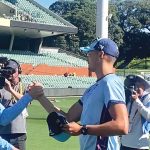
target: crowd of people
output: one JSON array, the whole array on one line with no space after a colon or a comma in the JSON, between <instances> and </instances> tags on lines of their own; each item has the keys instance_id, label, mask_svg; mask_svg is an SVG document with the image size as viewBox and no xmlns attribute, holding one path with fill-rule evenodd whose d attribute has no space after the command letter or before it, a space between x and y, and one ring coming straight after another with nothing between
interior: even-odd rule
<instances>
[{"instance_id":1,"label":"crowd of people","mask_svg":"<svg viewBox=\"0 0 150 150\"><path fill-rule=\"evenodd\" d=\"M67 113L62 110L49 101L44 94L43 88L40 83L31 83L28 87L28 91L25 90L19 78L21 71L20 65L14 60L10 60L8 64L4 67L15 69L15 72L6 79L4 88L0 90L1 97L0 110L0 150L25 150L26 132L26 118L28 115L26 108L33 99L37 99L49 114L47 120L50 132L50 136L59 141L66 141L71 136L80 136L80 150L138 150L140 149L149 150L149 133L150 125L149 127L150 115L150 93L149 95L150 84L140 76L134 76L135 79L132 90L128 87L130 91L130 95L127 100L125 96L124 84L130 83L129 77L123 82L115 73L114 65L119 55L119 51L116 43L110 39L104 38L101 39L97 38L88 46L80 49L86 53L87 53L89 69L91 72L95 72L97 80L93 85L86 90L81 98L74 104L70 107Z\"/></svg>"}]
</instances>

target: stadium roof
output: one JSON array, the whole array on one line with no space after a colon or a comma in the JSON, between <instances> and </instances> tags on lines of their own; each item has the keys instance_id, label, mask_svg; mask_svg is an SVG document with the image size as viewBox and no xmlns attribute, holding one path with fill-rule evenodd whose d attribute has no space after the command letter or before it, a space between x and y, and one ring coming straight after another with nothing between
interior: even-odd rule
<instances>
[{"instance_id":1,"label":"stadium roof","mask_svg":"<svg viewBox=\"0 0 150 150\"><path fill-rule=\"evenodd\" d=\"M32 0L0 0L0 33L14 34L14 35L31 37L34 38L44 37L56 35L61 34L76 34L78 30L75 26L70 23L51 11L45 8L36 2Z\"/></svg>"}]
</instances>

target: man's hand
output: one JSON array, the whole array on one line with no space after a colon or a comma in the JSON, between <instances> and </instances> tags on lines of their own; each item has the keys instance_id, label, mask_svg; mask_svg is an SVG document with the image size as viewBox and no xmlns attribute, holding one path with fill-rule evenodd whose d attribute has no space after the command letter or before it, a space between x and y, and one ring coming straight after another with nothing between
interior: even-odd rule
<instances>
[{"instance_id":1,"label":"man's hand","mask_svg":"<svg viewBox=\"0 0 150 150\"><path fill-rule=\"evenodd\" d=\"M134 90L132 95L133 96L131 96L133 101L134 101L142 96L144 91L142 88L138 88L135 92Z\"/></svg>"},{"instance_id":2,"label":"man's hand","mask_svg":"<svg viewBox=\"0 0 150 150\"><path fill-rule=\"evenodd\" d=\"M12 87L10 81L9 82L6 78L5 80L5 84L4 88L8 91L11 92L12 91Z\"/></svg>"},{"instance_id":3,"label":"man's hand","mask_svg":"<svg viewBox=\"0 0 150 150\"><path fill-rule=\"evenodd\" d=\"M64 125L63 130L70 134L74 136L77 136L81 134L80 129L81 131L82 126L75 122L71 122L69 123Z\"/></svg>"},{"instance_id":4,"label":"man's hand","mask_svg":"<svg viewBox=\"0 0 150 150\"><path fill-rule=\"evenodd\" d=\"M12 150L20 150L18 148L14 147L13 146Z\"/></svg>"},{"instance_id":5,"label":"man's hand","mask_svg":"<svg viewBox=\"0 0 150 150\"><path fill-rule=\"evenodd\" d=\"M33 99L36 99L40 96L44 95L43 87L41 83L33 83L29 85L29 92L28 92Z\"/></svg>"},{"instance_id":6,"label":"man's hand","mask_svg":"<svg viewBox=\"0 0 150 150\"><path fill-rule=\"evenodd\" d=\"M137 98L138 100L139 95L136 91L133 91L132 96L131 94L131 98L134 102Z\"/></svg>"}]
</instances>

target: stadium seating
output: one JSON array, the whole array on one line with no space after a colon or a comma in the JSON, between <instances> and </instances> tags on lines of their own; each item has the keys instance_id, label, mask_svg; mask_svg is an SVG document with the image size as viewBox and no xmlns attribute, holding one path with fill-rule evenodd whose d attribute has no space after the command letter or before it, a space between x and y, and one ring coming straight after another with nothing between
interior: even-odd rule
<instances>
[{"instance_id":1,"label":"stadium seating","mask_svg":"<svg viewBox=\"0 0 150 150\"><path fill-rule=\"evenodd\" d=\"M17 0L17 3L13 3L10 1L4 0L0 0L0 1L4 3L10 7L14 8L15 10L17 7L17 15L12 17L7 16L9 17L9 19L15 20L19 20L32 22L36 22L44 24L58 25L62 26L60 25L67 26L61 22L56 18L52 17L53 16L49 14L52 13L52 12L40 6L35 4L31 1L27 0Z\"/></svg>"},{"instance_id":2,"label":"stadium seating","mask_svg":"<svg viewBox=\"0 0 150 150\"><path fill-rule=\"evenodd\" d=\"M3 49L5 50L0 50L0 57L6 57L9 59L14 59L18 61L21 65L22 66L23 64L27 65L25 70L27 70L26 74L22 75L20 75L22 79L26 86L33 81L38 81L42 83L43 83L44 87L47 88L86 88L90 86L94 81L95 83L96 78L81 77L75 76L77 75L81 75L81 73L86 76L88 75L87 62L87 61L78 58L70 55L64 52L65 53L41 53L39 54L28 51L22 50L23 51L15 50L10 51ZM35 1L29 0L0 0L3 4L7 5L12 11L13 9L13 14L10 15L1 13L1 17L12 20L22 21L22 23L26 24L28 23L24 23L24 21L50 25L53 26L53 25L58 27L61 26L65 27L65 28L71 25L71 24L64 20L60 17L36 3ZM47 75L45 75L43 70L47 67L52 67L50 71L48 69ZM68 71L70 75L69 74L66 78L64 75ZM9 22L16 23L18 22L12 21ZM38 75L38 73L40 74L42 75ZM62 35L62 30L61 33Z\"/></svg>"},{"instance_id":3,"label":"stadium seating","mask_svg":"<svg viewBox=\"0 0 150 150\"><path fill-rule=\"evenodd\" d=\"M41 75L22 75L20 76L23 82L26 86L30 83L32 82L30 81L36 81L41 82L44 86L46 88L86 88L90 86L90 85L96 81L96 78L92 77L91 78L87 77L74 77L70 76L66 77L62 76L57 76Z\"/></svg>"},{"instance_id":4,"label":"stadium seating","mask_svg":"<svg viewBox=\"0 0 150 150\"><path fill-rule=\"evenodd\" d=\"M51 57L58 59L63 60L67 62L72 66L79 66L77 67L87 66L87 61L86 61L82 59L80 59L76 57L70 56L72 55L68 55L65 53L60 53L46 52L48 53L43 53L41 54L46 54Z\"/></svg>"},{"instance_id":5,"label":"stadium seating","mask_svg":"<svg viewBox=\"0 0 150 150\"><path fill-rule=\"evenodd\" d=\"M33 66L36 66L40 64L47 64L51 66L65 66L82 67L87 67L87 62L84 60L71 56L68 55L64 53L57 53L41 54L36 54L31 52L23 51L16 51L10 52L2 50L0 50L0 55L6 57L10 58L11 59L15 59L19 62L22 63L33 64Z\"/></svg>"}]
</instances>

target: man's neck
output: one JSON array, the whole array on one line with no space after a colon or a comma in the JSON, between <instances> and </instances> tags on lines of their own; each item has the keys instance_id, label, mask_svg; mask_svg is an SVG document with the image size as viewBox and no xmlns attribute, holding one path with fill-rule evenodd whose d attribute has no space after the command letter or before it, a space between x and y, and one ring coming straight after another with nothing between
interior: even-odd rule
<instances>
[{"instance_id":1,"label":"man's neck","mask_svg":"<svg viewBox=\"0 0 150 150\"><path fill-rule=\"evenodd\" d=\"M97 77L97 79L103 78L101 77L108 75L106 74L110 74L115 73L115 69L111 66L105 66L107 67L103 67L99 69L99 70L95 72Z\"/></svg>"}]
</instances>

